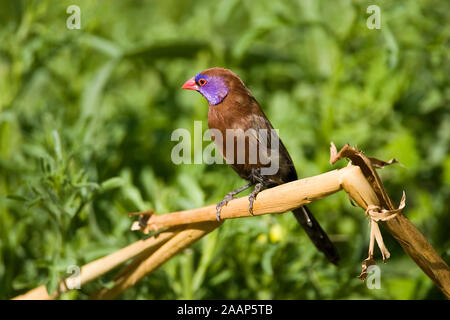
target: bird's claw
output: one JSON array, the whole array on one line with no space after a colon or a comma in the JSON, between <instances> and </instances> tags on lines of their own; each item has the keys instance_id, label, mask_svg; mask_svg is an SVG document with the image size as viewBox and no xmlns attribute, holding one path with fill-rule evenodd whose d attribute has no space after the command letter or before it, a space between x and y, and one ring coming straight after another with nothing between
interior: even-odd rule
<instances>
[{"instance_id":1,"label":"bird's claw","mask_svg":"<svg viewBox=\"0 0 450 320\"><path fill-rule=\"evenodd\" d=\"M252 198L248 198L248 200L250 203L248 207L248 210L253 217L253 203L255 200L255 198L251 197Z\"/></svg>"},{"instance_id":2,"label":"bird's claw","mask_svg":"<svg viewBox=\"0 0 450 320\"><path fill-rule=\"evenodd\" d=\"M227 205L227 203L235 198L233 195L227 194L222 201L219 202L216 206L216 211L217 209L216 215L217 221L221 222L221 218L220 216L221 210L223 206Z\"/></svg>"},{"instance_id":3,"label":"bird's claw","mask_svg":"<svg viewBox=\"0 0 450 320\"><path fill-rule=\"evenodd\" d=\"M254 215L253 210L253 205L256 198L258 194L261 190L263 188L263 184L261 183L257 183L254 189L249 196L249 211L251 215Z\"/></svg>"},{"instance_id":4,"label":"bird's claw","mask_svg":"<svg viewBox=\"0 0 450 320\"><path fill-rule=\"evenodd\" d=\"M218 203L216 207L216 218L219 223L221 219L220 215L221 209L224 204L222 200L221 202Z\"/></svg>"},{"instance_id":5,"label":"bird's claw","mask_svg":"<svg viewBox=\"0 0 450 320\"><path fill-rule=\"evenodd\" d=\"M257 196L250 195L249 198L249 211L251 215L255 215L253 213L253 204L256 197Z\"/></svg>"}]
</instances>

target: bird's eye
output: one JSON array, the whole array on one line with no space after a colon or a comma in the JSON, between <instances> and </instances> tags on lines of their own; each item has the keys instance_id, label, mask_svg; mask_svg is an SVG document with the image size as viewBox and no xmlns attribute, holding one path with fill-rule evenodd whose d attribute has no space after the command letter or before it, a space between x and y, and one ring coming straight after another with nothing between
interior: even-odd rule
<instances>
[{"instance_id":1,"label":"bird's eye","mask_svg":"<svg viewBox=\"0 0 450 320\"><path fill-rule=\"evenodd\" d=\"M202 78L198 80L198 84L201 86L202 86L206 85L207 81L206 79Z\"/></svg>"}]
</instances>

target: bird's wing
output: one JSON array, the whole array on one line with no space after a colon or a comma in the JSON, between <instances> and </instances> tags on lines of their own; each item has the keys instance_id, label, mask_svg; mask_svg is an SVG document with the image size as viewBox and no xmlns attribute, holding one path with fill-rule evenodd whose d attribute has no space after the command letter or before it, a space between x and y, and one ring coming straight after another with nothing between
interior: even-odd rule
<instances>
[{"instance_id":1,"label":"bird's wing","mask_svg":"<svg viewBox=\"0 0 450 320\"><path fill-rule=\"evenodd\" d=\"M297 176L293 162L286 148L280 139L278 134L266 116L262 112L254 112L246 116L243 120L247 124L249 128L255 130L246 130L251 132L252 137L249 141L249 149L250 154L254 150L258 150L259 160L260 163L266 166L272 165L275 161L278 167L278 172L270 174L272 181L278 184L296 180Z\"/></svg>"}]
</instances>

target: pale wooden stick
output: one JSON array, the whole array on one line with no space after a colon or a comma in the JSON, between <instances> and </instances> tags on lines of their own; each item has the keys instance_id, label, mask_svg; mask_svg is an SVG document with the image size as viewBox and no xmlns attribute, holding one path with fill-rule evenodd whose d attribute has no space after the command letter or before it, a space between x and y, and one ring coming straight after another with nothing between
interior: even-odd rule
<instances>
[{"instance_id":1,"label":"pale wooden stick","mask_svg":"<svg viewBox=\"0 0 450 320\"><path fill-rule=\"evenodd\" d=\"M263 191L258 194L253 207L253 214L254 216L272 213L283 213L320 199L336 192L342 189L341 184L342 176L347 174L348 171L353 171L352 167L346 167L346 168L335 170L322 174L280 185ZM211 221L216 221L216 205L211 205L206 207L158 215L152 215L148 221L146 231L156 231L163 228L192 223ZM222 207L221 216L223 220L227 219L253 216L249 211L249 202L248 197L243 197L230 201L226 206Z\"/></svg>"},{"instance_id":2,"label":"pale wooden stick","mask_svg":"<svg viewBox=\"0 0 450 320\"><path fill-rule=\"evenodd\" d=\"M128 288L132 286L148 273L154 270L176 254L219 226L222 224L216 221L217 222L207 222L189 225L186 229L179 232L147 258L137 263L130 267L126 267L125 272L121 272L121 276L116 280L116 284L111 290L105 289L101 290L91 297L91 299L114 299L122 293Z\"/></svg>"},{"instance_id":3,"label":"pale wooden stick","mask_svg":"<svg viewBox=\"0 0 450 320\"><path fill-rule=\"evenodd\" d=\"M313 177L296 181L266 190L259 194L254 204L254 215L285 212L322 198L338 191L344 188L349 194L362 208L366 209L370 206L375 206L385 210L392 211L396 210L393 205L372 165L373 159L367 158L346 145L339 153L332 149L332 160L336 161L343 156L351 159L353 164L342 169L329 172ZM135 262L121 274L115 287L111 290L103 290L93 297L102 299L116 297L147 274L155 269L174 255L220 225L216 220L216 214L215 205L207 207L162 215L151 215L146 229L157 230L161 228L185 225L185 229L177 234L149 256L141 254ZM449 299L450 297L450 269L421 234L400 211L393 219L381 223L400 243L403 248L422 269L436 284ZM230 202L223 208L221 218L226 219L251 216L248 210L248 197L243 197ZM41 300L42 288L37 288L37 295L30 294L30 296Z\"/></svg>"},{"instance_id":4,"label":"pale wooden stick","mask_svg":"<svg viewBox=\"0 0 450 320\"><path fill-rule=\"evenodd\" d=\"M180 230L179 228L166 231L159 234L156 237L152 237L144 240L140 240L109 255L88 263L82 267L77 280L82 285L102 275L138 254L158 247L175 235ZM40 286L14 298L17 300L47 300L54 299L64 292L68 291L67 279L60 280L59 290L50 295L48 293L45 286ZM75 279L70 277L71 283L74 283Z\"/></svg>"}]
</instances>

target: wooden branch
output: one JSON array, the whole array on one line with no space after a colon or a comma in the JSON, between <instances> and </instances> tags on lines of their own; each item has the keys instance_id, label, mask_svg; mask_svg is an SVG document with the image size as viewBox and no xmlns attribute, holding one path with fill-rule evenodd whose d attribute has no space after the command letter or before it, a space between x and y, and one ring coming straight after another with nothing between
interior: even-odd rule
<instances>
[{"instance_id":1,"label":"wooden branch","mask_svg":"<svg viewBox=\"0 0 450 320\"><path fill-rule=\"evenodd\" d=\"M334 163L343 157L348 158L352 161L347 167L312 177L287 183L264 191L259 194L254 204L254 215L260 215L270 213L283 213L322 198L343 189L347 192L352 199L364 210L368 210L369 206L376 207L385 212L398 211L387 194L375 169L396 162L395 158L389 162L367 157L360 151L345 145L338 153L333 143L330 152L330 163ZM405 251L432 280L437 285L447 298L450 298L450 269L426 239L403 214L400 212L390 220L380 222L394 237L400 244ZM187 223L212 221L216 219L215 205L206 207L161 215L152 215L148 221L148 226L142 231L157 230L162 228L180 225ZM238 218L251 216L248 210L248 197L243 197L229 202L227 206L223 207L221 214L222 219ZM384 246L382 239L380 246ZM371 255L369 250L369 259Z\"/></svg>"},{"instance_id":2,"label":"wooden branch","mask_svg":"<svg viewBox=\"0 0 450 320\"><path fill-rule=\"evenodd\" d=\"M320 199L337 192L342 189L342 181L343 177L351 177L359 167L347 167L342 169L332 171L312 177L307 178L295 181L265 190L259 193L253 207L254 216L277 213L283 213ZM157 231L163 228L198 222L216 221L216 205L211 205L205 207L182 211L159 215L153 215L149 218L144 232L153 231ZM248 197L241 197L230 202L222 208L221 217L223 220L235 218L250 217ZM371 189L369 185L367 189Z\"/></svg>"},{"instance_id":3,"label":"wooden branch","mask_svg":"<svg viewBox=\"0 0 450 320\"><path fill-rule=\"evenodd\" d=\"M422 234L417 229L404 215L400 214L395 218L386 222L382 222L382 226L396 239L404 250L412 259L436 285L449 300L450 298L450 270L448 266Z\"/></svg>"},{"instance_id":4,"label":"wooden branch","mask_svg":"<svg viewBox=\"0 0 450 320\"><path fill-rule=\"evenodd\" d=\"M396 161L386 162L364 156L361 152L346 145L338 152L332 143L330 162L333 163L344 157L351 159L351 164L343 169L335 170L316 176L292 182L263 191L258 196L254 204L254 215L286 212L344 189L355 202L370 216L372 229L378 229L378 220L397 239L404 250L435 283L448 298L450 298L450 269L423 236L401 212L402 207L395 208L374 168L381 167ZM206 207L160 215L150 215L143 232L155 231L165 228L171 228L155 238L146 239L147 245L133 244L115 253L84 266L81 273L82 284L110 270L140 252L136 259L116 276L116 284L111 290L103 289L91 297L95 299L110 299L114 298L176 254L219 226L216 217L215 204ZM221 216L223 220L251 216L248 210L248 196L230 202L222 209ZM40 287L16 298L36 299L54 298L66 289L65 282L61 281L59 292L51 297L47 295L44 287ZM378 230L376 239L385 259L389 258L389 254L382 241L381 235ZM372 232L368 257L365 261L371 260L374 240Z\"/></svg>"}]
</instances>

